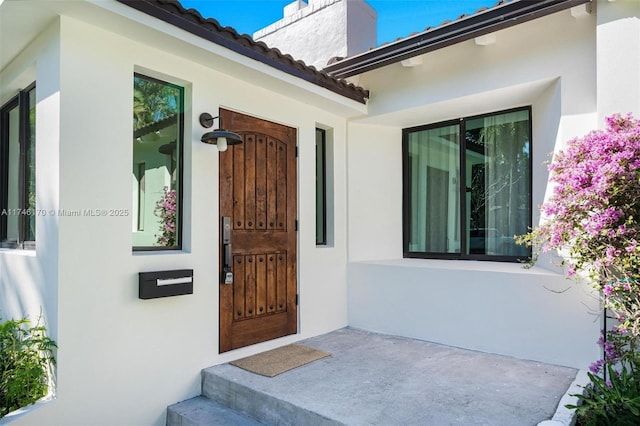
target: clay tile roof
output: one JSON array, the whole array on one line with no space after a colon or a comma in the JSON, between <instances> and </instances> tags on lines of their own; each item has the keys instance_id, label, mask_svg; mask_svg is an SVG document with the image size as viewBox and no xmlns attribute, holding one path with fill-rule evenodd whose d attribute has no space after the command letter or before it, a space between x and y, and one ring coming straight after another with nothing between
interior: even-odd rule
<instances>
[{"instance_id":1,"label":"clay tile roof","mask_svg":"<svg viewBox=\"0 0 640 426\"><path fill-rule=\"evenodd\" d=\"M195 9L186 9L176 0L117 0L117 1L214 43L218 44L235 52L263 63L290 75L304 80L334 92L340 95L364 104L369 97L368 91L338 77L332 76L286 54L275 48L270 48L263 42L256 42L248 34L239 34L234 28L221 26L219 22L212 18L205 18Z\"/></svg>"},{"instance_id":2,"label":"clay tile roof","mask_svg":"<svg viewBox=\"0 0 640 426\"><path fill-rule=\"evenodd\" d=\"M452 21L448 20L435 27L428 27L422 32L387 43L363 53L330 64L325 69L328 73L337 77L345 78L356 75L395 63L403 60L500 30L582 4L591 2L593 0L500 0L491 7L482 7L472 14L468 15L464 14Z\"/></svg>"}]
</instances>

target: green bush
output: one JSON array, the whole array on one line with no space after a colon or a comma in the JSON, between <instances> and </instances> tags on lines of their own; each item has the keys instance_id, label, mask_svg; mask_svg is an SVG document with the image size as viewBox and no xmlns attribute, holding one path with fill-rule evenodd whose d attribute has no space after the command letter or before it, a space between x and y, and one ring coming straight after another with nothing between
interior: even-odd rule
<instances>
[{"instance_id":1,"label":"green bush","mask_svg":"<svg viewBox=\"0 0 640 426\"><path fill-rule=\"evenodd\" d=\"M576 410L578 424L589 426L602 426L606 425L625 426L637 426L640 421L640 381L637 372L627 370L626 367L622 367L621 371L617 371L611 364L607 366L609 381L595 374L587 373L592 383L585 387L585 395L577 395L581 405L569 405L565 407Z\"/></svg>"},{"instance_id":2,"label":"green bush","mask_svg":"<svg viewBox=\"0 0 640 426\"><path fill-rule=\"evenodd\" d=\"M50 369L55 363L52 350L57 347L55 342L46 336L46 330L44 326L31 326L29 319L11 320L3 321L0 317L0 418L13 411L33 403L47 394L49 387L49 375Z\"/></svg>"}]
</instances>

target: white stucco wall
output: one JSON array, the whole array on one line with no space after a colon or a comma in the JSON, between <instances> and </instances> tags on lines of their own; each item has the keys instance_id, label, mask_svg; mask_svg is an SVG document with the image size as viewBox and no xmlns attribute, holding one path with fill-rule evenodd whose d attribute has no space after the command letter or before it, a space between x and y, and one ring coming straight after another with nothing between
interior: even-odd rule
<instances>
[{"instance_id":1,"label":"white stucco wall","mask_svg":"<svg viewBox=\"0 0 640 426\"><path fill-rule=\"evenodd\" d=\"M267 72L250 83L216 70L217 57L202 51L186 59L191 52L180 44L145 44L64 15L52 31L42 36L43 49L30 51L22 66L27 72L35 59L38 90L38 136L37 169L38 207L80 211L87 209L132 209L131 187L133 72L140 72L183 85L186 89L184 176L184 247L182 251L144 253L131 251L131 218L126 216L48 216L37 223L37 252L0 251L0 281L3 293L12 298L0 300L0 313L36 313L42 303L58 346L57 398L18 420L14 424L164 425L166 406L200 394L200 372L202 368L346 326L346 119L334 113L342 107L334 103L332 94L316 94L317 87L292 87L291 92L307 90L304 103L267 87L279 86ZM199 142L204 129L197 123L200 112L216 114L220 106L297 128L298 134L298 214L300 229L298 234L299 334L218 355L218 155L215 147ZM332 129L334 154L333 215L334 236L330 247L315 247L315 161L315 125ZM153 300L138 300L138 272L186 268L194 270L194 294ZM327 102L336 105L332 113L313 105ZM140 40L158 39L139 28Z\"/></svg>"},{"instance_id":2,"label":"white stucco wall","mask_svg":"<svg viewBox=\"0 0 640 426\"><path fill-rule=\"evenodd\" d=\"M377 31L376 27L377 13L363 0L311 0L307 6L256 32L253 36L255 40L264 42L271 47L275 47L299 60L320 69L325 67L329 59L336 56L345 57L360 53L376 46Z\"/></svg>"},{"instance_id":3,"label":"white stucco wall","mask_svg":"<svg viewBox=\"0 0 640 426\"><path fill-rule=\"evenodd\" d=\"M583 368L598 357L597 338L600 323L584 304L599 312L598 301L590 295L588 287L573 284L547 259L541 259L535 268L526 271L521 265L492 262L402 259L402 147L401 132L403 128L528 105L532 106L533 206L539 206L549 191L545 161L571 137L584 134L597 126L596 59L596 19L594 14L577 20L566 11L495 33L497 44L478 46L472 40L422 56L422 66L404 67L398 63L360 75L357 82L373 91L368 116L349 123L349 324L354 327L417 338L472 349ZM539 214L534 210L534 224L539 222Z\"/></svg>"},{"instance_id":4,"label":"white stucco wall","mask_svg":"<svg viewBox=\"0 0 640 426\"><path fill-rule=\"evenodd\" d=\"M597 4L597 24L598 102L598 117L600 125L604 125L604 118L616 112L633 112L636 118L640 116L640 2L633 0L619 0L614 2L607 0L599 0Z\"/></svg>"},{"instance_id":5,"label":"white stucco wall","mask_svg":"<svg viewBox=\"0 0 640 426\"><path fill-rule=\"evenodd\" d=\"M59 26L55 22L30 44L24 51L1 71L0 105L4 104L16 95L19 91L37 80L36 93L36 157L41 158L36 171L36 179L38 183L36 198L36 214L37 243L36 250L0 249L0 317L4 319L28 317L34 325L41 314L41 324L46 327L50 336L56 340L58 336L58 267L59 223L58 216L47 213L58 210L59 203L59 156L58 151L60 144L59 115L60 95L60 61Z\"/></svg>"}]
</instances>

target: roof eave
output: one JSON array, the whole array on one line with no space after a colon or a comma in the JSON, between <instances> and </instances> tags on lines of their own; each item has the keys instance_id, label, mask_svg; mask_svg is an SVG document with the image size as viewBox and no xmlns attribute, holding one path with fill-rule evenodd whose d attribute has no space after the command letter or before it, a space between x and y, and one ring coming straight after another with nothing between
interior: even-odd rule
<instances>
[{"instance_id":1,"label":"roof eave","mask_svg":"<svg viewBox=\"0 0 640 426\"><path fill-rule=\"evenodd\" d=\"M266 44L252 40L249 36L239 34L229 27L222 28L216 20L203 18L192 10L187 11L177 2L165 1L162 5L155 1L137 0L117 0L117 1L204 39L224 47L239 54L257 61L290 75L324 88L365 105L369 95L368 91L330 75L325 72L316 70L291 57L283 54L277 49L269 48ZM175 12L170 11L169 8L174 8Z\"/></svg>"},{"instance_id":2,"label":"roof eave","mask_svg":"<svg viewBox=\"0 0 640 426\"><path fill-rule=\"evenodd\" d=\"M396 42L335 63L328 66L323 70L334 76L340 78L346 78L379 68L468 40L545 16L582 4L591 2L591 0L521 0L504 4L484 11L423 32Z\"/></svg>"}]
</instances>

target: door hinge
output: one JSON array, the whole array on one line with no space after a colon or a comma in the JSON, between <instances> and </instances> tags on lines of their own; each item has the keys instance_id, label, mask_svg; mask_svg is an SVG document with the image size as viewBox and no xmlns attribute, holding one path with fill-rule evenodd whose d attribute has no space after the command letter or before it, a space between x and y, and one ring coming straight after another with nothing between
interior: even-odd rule
<instances>
[{"instance_id":1,"label":"door hinge","mask_svg":"<svg viewBox=\"0 0 640 426\"><path fill-rule=\"evenodd\" d=\"M296 294L295 299L295 305L298 306L299 302L299 294Z\"/></svg>"},{"instance_id":2,"label":"door hinge","mask_svg":"<svg viewBox=\"0 0 640 426\"><path fill-rule=\"evenodd\" d=\"M295 156L297 159L298 155L298 146L296 146L295 149Z\"/></svg>"},{"instance_id":3,"label":"door hinge","mask_svg":"<svg viewBox=\"0 0 640 426\"><path fill-rule=\"evenodd\" d=\"M299 228L298 220L296 218L295 223L295 231L297 232Z\"/></svg>"}]
</instances>

